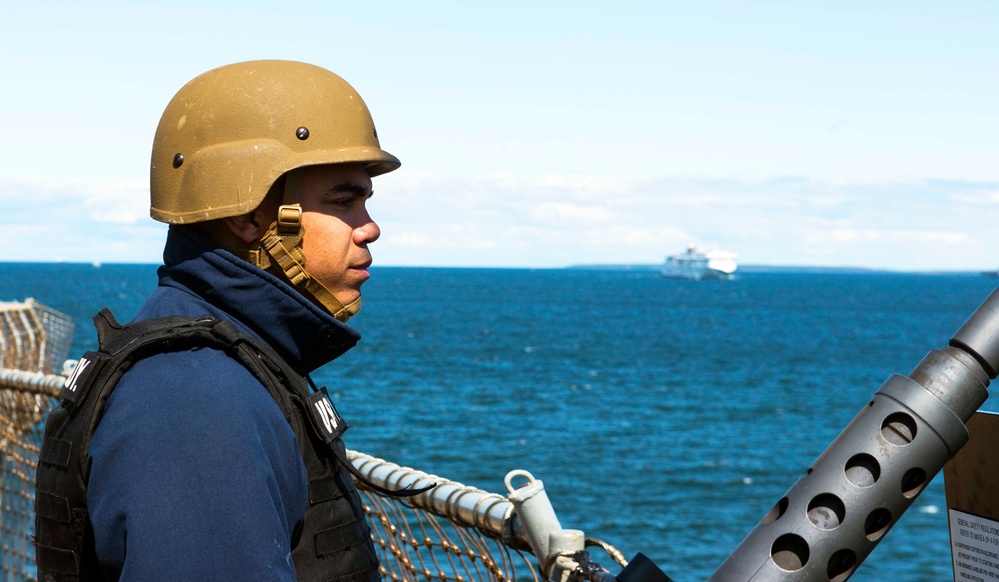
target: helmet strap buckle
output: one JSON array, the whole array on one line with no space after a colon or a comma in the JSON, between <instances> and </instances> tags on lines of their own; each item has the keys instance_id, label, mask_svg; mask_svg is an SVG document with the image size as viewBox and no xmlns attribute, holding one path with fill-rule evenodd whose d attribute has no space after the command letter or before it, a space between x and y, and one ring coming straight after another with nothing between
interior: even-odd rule
<instances>
[{"instance_id":1,"label":"helmet strap buckle","mask_svg":"<svg viewBox=\"0 0 999 582\"><path fill-rule=\"evenodd\" d=\"M292 237L301 237L300 233L302 222L302 210L299 204L288 204L279 206L276 224L278 236L283 238Z\"/></svg>"}]
</instances>

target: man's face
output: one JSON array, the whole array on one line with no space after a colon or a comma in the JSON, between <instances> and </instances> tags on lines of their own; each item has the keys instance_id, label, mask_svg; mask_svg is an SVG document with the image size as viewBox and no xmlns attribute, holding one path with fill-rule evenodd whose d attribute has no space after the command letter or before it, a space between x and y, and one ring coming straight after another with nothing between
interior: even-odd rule
<instances>
[{"instance_id":1,"label":"man's face","mask_svg":"<svg viewBox=\"0 0 999 582\"><path fill-rule=\"evenodd\" d=\"M372 182L361 164L337 164L307 167L304 171L300 203L303 211L302 222L305 228L302 247L306 260L306 271L329 289L340 302L346 305L360 297L360 287L369 277L368 268L372 261L367 245L380 237L380 229L367 213L366 204L372 193Z\"/></svg>"}]
</instances>

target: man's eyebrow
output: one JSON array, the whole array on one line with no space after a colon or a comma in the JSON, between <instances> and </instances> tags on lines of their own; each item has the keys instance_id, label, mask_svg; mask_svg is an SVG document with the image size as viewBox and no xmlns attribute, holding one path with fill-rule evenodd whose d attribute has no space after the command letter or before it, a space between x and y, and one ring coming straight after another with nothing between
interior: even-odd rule
<instances>
[{"instance_id":1,"label":"man's eyebrow","mask_svg":"<svg viewBox=\"0 0 999 582\"><path fill-rule=\"evenodd\" d=\"M373 190L369 192L368 187L358 182L349 181L345 181L332 186L326 190L326 194L340 194L345 192L349 192L356 196L369 196L373 194Z\"/></svg>"}]
</instances>

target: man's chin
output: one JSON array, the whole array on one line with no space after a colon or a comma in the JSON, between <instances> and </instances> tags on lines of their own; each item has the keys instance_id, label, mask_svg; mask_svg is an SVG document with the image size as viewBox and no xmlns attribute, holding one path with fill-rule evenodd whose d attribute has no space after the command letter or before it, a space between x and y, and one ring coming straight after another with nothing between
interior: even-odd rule
<instances>
[{"instance_id":1,"label":"man's chin","mask_svg":"<svg viewBox=\"0 0 999 582\"><path fill-rule=\"evenodd\" d=\"M352 301L348 303L343 301L344 307L337 312L332 314L336 319L342 322L346 322L360 311L361 305L361 298L360 294L357 294L356 298Z\"/></svg>"},{"instance_id":2,"label":"man's chin","mask_svg":"<svg viewBox=\"0 0 999 582\"><path fill-rule=\"evenodd\" d=\"M339 301L344 305L349 305L355 302L360 300L361 296L361 292L355 292L353 293L340 293L335 295L338 301Z\"/></svg>"}]
</instances>

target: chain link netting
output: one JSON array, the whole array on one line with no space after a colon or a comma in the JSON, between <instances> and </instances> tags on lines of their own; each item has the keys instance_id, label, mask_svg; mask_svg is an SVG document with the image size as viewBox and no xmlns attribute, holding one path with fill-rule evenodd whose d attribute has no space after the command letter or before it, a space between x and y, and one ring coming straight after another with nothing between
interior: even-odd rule
<instances>
[{"instance_id":1,"label":"chain link netting","mask_svg":"<svg viewBox=\"0 0 999 582\"><path fill-rule=\"evenodd\" d=\"M30 537L33 527L34 482L43 429L43 419L50 408L55 405L60 378L54 375L65 360L71 343L74 324L73 319L30 299L24 302L0 302L0 452L3 461L0 467L0 573L5 581L35 580L34 552Z\"/></svg>"}]
</instances>

